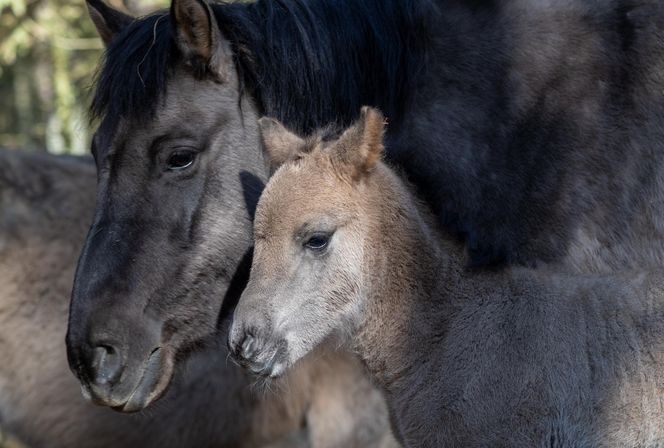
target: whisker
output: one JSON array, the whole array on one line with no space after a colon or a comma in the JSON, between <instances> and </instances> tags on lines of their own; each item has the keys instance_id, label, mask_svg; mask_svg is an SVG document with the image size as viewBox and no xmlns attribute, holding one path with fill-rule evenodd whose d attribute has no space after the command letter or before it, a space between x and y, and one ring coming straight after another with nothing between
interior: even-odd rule
<instances>
[{"instance_id":1,"label":"whisker","mask_svg":"<svg viewBox=\"0 0 664 448\"><path fill-rule=\"evenodd\" d=\"M146 87L144 80L141 74L140 69L141 65L143 64L156 42L157 32L157 27L162 18L166 17L169 14L162 14L155 22L153 28L153 39L145 54L137 66L137 73L140 80L144 88Z\"/></svg>"}]
</instances>

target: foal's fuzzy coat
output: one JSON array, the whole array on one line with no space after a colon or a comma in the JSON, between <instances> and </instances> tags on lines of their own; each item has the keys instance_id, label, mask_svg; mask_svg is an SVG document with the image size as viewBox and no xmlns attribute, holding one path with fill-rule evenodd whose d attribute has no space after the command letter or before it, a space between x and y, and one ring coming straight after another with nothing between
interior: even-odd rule
<instances>
[{"instance_id":1,"label":"foal's fuzzy coat","mask_svg":"<svg viewBox=\"0 0 664 448\"><path fill-rule=\"evenodd\" d=\"M275 122L263 120L266 148L276 165L285 162L270 181L258 205L256 217L256 246L250 282L235 312L230 341L235 354L250 364L263 365L264 373L277 376L330 334L345 334L387 395L396 431L407 447L473 446L550 447L585 446L659 446L664 443L664 285L659 276L638 274L615 277L574 277L520 268L496 272L467 272L463 246L436 230L431 213L416 200L399 176L381 162L383 119L377 111L364 109L360 121L335 141L297 138Z\"/></svg>"}]
</instances>

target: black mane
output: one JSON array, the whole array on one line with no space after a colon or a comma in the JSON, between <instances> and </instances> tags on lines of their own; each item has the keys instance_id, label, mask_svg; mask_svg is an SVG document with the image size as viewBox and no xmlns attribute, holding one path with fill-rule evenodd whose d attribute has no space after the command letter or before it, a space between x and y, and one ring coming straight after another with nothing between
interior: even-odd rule
<instances>
[{"instance_id":1,"label":"black mane","mask_svg":"<svg viewBox=\"0 0 664 448\"><path fill-rule=\"evenodd\" d=\"M304 132L334 122L343 125L355 118L361 106L367 104L379 107L395 122L404 109L414 76L423 65L426 42L427 10L432 6L425 0L259 0L254 3L223 3L212 6L223 35L230 41L235 54L235 61L244 89L254 97L261 113L277 117L291 127ZM122 116L140 120L151 116L165 91L168 79L181 58L172 39L170 16L162 12L135 21L116 37L108 49L98 80L92 107L93 117Z\"/></svg>"}]
</instances>

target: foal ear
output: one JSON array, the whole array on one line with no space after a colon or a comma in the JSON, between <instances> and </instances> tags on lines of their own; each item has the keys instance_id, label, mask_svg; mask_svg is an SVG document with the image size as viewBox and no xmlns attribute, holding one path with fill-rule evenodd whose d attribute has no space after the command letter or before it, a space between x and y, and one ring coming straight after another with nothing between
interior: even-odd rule
<instances>
[{"instance_id":1,"label":"foal ear","mask_svg":"<svg viewBox=\"0 0 664 448\"><path fill-rule=\"evenodd\" d=\"M181 53L188 62L195 66L202 65L208 69L216 76L218 81L222 82L226 80L232 59L232 53L229 45L222 35L211 7L203 0L172 0L171 13L175 42Z\"/></svg>"},{"instance_id":2,"label":"foal ear","mask_svg":"<svg viewBox=\"0 0 664 448\"><path fill-rule=\"evenodd\" d=\"M109 45L115 36L133 21L132 17L107 5L101 0L88 0L86 2L89 14L105 46Z\"/></svg>"},{"instance_id":3,"label":"foal ear","mask_svg":"<svg viewBox=\"0 0 664 448\"><path fill-rule=\"evenodd\" d=\"M344 132L334 145L332 149L332 159L340 164L343 171L350 171L352 179L358 179L372 170L381 158L384 148L383 141L385 118L379 110L365 106L361 110L359 119L349 128Z\"/></svg>"},{"instance_id":4,"label":"foal ear","mask_svg":"<svg viewBox=\"0 0 664 448\"><path fill-rule=\"evenodd\" d=\"M280 165L288 161L296 158L305 144L305 140L287 129L276 119L267 117L263 117L258 122L266 154L267 154L272 170L276 170Z\"/></svg>"}]
</instances>

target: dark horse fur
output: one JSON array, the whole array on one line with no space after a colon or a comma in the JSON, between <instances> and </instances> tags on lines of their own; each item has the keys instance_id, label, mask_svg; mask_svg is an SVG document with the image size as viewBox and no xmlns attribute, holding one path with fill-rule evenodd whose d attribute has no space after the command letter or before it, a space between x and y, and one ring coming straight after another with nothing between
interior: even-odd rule
<instances>
[{"instance_id":1,"label":"dark horse fur","mask_svg":"<svg viewBox=\"0 0 664 448\"><path fill-rule=\"evenodd\" d=\"M643 209L644 195L658 188L662 111L659 73L664 43L656 31L664 24L664 8L656 1L569 2L542 4L526 0L461 2L444 0L264 1L247 4L218 4L212 8L223 34L230 42L243 85L262 114L277 117L293 129L306 133L333 122L345 125L354 119L361 105L370 104L381 109L391 121L389 136L398 142L390 158L402 166L450 227L466 240L474 263L555 261L566 255L579 233L621 242L621 234ZM105 65L100 74L93 109L96 116L150 118L166 89L169 75L182 58L173 44L169 16L154 15L135 22L109 49ZM592 213L603 229L583 228ZM639 255L618 255L621 263ZM599 238L598 246L610 244Z\"/></svg>"},{"instance_id":2,"label":"dark horse fur","mask_svg":"<svg viewBox=\"0 0 664 448\"><path fill-rule=\"evenodd\" d=\"M101 121L93 147L101 180L95 218L80 262L73 295L68 342L70 363L84 384L94 384L100 375L89 367L115 343L122 349L130 379L111 395L97 386L98 399L110 405L121 403L137 383L141 366L161 363L163 375L130 408L151 402L165 389L174 359L214 333L219 313L230 308L238 294L228 294L229 285L246 282L246 257L251 246L251 215L269 170L262 155L256 122L261 113L277 117L292 129L305 132L322 124L351 122L363 103L379 107L388 115L388 160L402 169L448 230L465 241L472 266L552 263L575 271L611 271L625 267L659 265L664 257L664 223L661 216L664 101L664 39L658 31L664 26L662 2L625 0L545 2L521 0L495 1L411 0L260 0L254 3L208 5L200 0L174 0L170 11L135 20L91 0L92 17L109 47L98 79L93 111ZM148 318L143 320L115 318L142 309ZM192 160L183 170L170 170L170 160L184 160ZM100 378L117 373L111 361ZM142 342L126 345L128 336Z\"/></svg>"}]
</instances>

